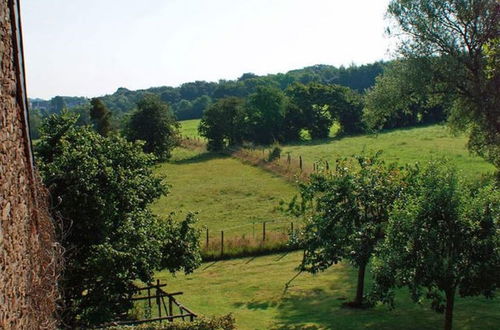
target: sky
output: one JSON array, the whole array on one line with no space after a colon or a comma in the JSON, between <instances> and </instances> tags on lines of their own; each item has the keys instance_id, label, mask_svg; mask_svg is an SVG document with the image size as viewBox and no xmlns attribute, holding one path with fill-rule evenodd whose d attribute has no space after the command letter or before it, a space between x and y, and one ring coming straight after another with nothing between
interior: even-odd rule
<instances>
[{"instance_id":1,"label":"sky","mask_svg":"<svg viewBox=\"0 0 500 330\"><path fill-rule=\"evenodd\" d=\"M29 96L47 99L57 95L94 97L112 93L121 86L132 90L160 86L177 86L185 82L198 80L215 81L222 79L235 79L248 71L259 75L282 72L316 64L344 65L363 64L390 58L391 43L384 33L385 25L384 14L389 0L22 0L22 19L28 92Z\"/></svg>"}]
</instances>

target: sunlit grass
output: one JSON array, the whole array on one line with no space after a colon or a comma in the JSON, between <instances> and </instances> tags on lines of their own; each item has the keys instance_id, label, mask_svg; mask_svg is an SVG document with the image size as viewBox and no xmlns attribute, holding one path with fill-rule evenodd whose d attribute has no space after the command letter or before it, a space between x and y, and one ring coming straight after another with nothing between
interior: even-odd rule
<instances>
[{"instance_id":1,"label":"sunlit grass","mask_svg":"<svg viewBox=\"0 0 500 330\"><path fill-rule=\"evenodd\" d=\"M168 162L158 165L155 170L156 174L164 176L166 181L171 185L170 193L153 204L152 208L155 213L161 215L168 215L171 211L181 215L190 211L198 212L199 224L200 228L208 227L210 236L218 238L221 230L225 231L226 237L246 234L249 238L256 230L260 233L261 223L265 221L283 223L283 226L289 226L291 219L278 209L279 200L289 201L296 193L296 187L279 177L256 167L245 165L233 158L216 154L179 148L174 151L172 159Z\"/></svg>"},{"instance_id":2,"label":"sunlit grass","mask_svg":"<svg viewBox=\"0 0 500 330\"><path fill-rule=\"evenodd\" d=\"M306 165L316 161L328 161L332 163L335 159L365 152L383 151L382 157L389 162L397 162L402 165L407 163L424 162L433 159L446 157L467 177L477 177L485 173L492 172L494 167L479 157L470 154L466 147L467 137L463 135L455 136L444 126L432 126L395 130L373 135L363 135L338 139L334 138L319 140L307 141L300 143L284 145L283 154L289 153L294 158L301 156Z\"/></svg>"},{"instance_id":3,"label":"sunlit grass","mask_svg":"<svg viewBox=\"0 0 500 330\"><path fill-rule=\"evenodd\" d=\"M184 295L178 298L182 303L196 312L205 315L217 315L233 313L237 321L238 329L305 329L351 329L442 329L443 315L431 311L427 301L420 305L412 303L406 289L399 290L396 297L396 309L392 310L385 306L378 306L372 309L362 310L354 310L340 307L342 303L352 298L355 292L356 273L354 269L344 264L335 265L325 272L314 276L304 273L297 277L288 290L284 293L284 286L296 273L296 269L301 259L301 251L293 253L206 263L192 274L173 277L165 272L158 273L157 277L168 284L167 291L183 291ZM454 317L454 329L495 329L500 323L500 303L499 299L491 300L481 297L473 298L457 298Z\"/></svg>"}]
</instances>

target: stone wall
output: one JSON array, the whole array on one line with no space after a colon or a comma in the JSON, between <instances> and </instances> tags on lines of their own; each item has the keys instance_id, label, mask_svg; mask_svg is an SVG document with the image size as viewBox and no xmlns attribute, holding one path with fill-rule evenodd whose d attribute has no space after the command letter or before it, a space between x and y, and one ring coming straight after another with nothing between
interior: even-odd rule
<instances>
[{"instance_id":1,"label":"stone wall","mask_svg":"<svg viewBox=\"0 0 500 330\"><path fill-rule=\"evenodd\" d=\"M55 314L57 294L57 247L54 243L54 227L47 211L45 194L32 169L29 139L27 135L24 109L22 105L23 93L21 77L23 70L16 60L17 53L15 50L18 44L16 37L12 13L18 8L16 2L11 0L0 0L0 175L0 329L48 329L55 328Z\"/></svg>"}]
</instances>

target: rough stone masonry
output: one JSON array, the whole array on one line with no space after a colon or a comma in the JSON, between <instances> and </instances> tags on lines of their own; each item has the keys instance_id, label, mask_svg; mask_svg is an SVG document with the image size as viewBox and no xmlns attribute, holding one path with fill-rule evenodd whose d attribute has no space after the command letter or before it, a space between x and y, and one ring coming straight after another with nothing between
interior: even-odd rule
<instances>
[{"instance_id":1,"label":"rough stone masonry","mask_svg":"<svg viewBox=\"0 0 500 330\"><path fill-rule=\"evenodd\" d=\"M47 200L43 188L39 183L32 165L29 137L26 122L25 96L23 59L20 35L19 4L17 0L0 0L0 182L0 329L52 329L56 327L57 273L58 265L57 246L54 242L54 226L45 206Z\"/></svg>"}]
</instances>

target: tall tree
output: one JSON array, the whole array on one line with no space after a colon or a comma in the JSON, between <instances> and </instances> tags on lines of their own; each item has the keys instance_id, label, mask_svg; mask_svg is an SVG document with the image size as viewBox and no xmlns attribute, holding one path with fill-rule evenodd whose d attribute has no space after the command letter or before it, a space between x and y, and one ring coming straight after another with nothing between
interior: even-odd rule
<instances>
[{"instance_id":1,"label":"tall tree","mask_svg":"<svg viewBox=\"0 0 500 330\"><path fill-rule=\"evenodd\" d=\"M51 209L55 217L61 219L61 243L65 250L65 271L60 283L63 295L63 309L62 316L63 326L78 328L96 325L121 317L132 307L129 297L134 290L134 281L151 282L154 270L165 268L172 272L183 270L190 273L200 262L198 234L192 227L194 219L190 216L179 224L171 219L158 219L147 207L159 197L167 193L167 187L152 173L153 155L144 154L140 143L131 143L117 135L107 138L98 134L87 126L76 126L77 116L65 112L60 116L52 115L45 120L41 129L41 138L35 147L36 159L45 185L49 187L54 204Z\"/></svg>"},{"instance_id":2,"label":"tall tree","mask_svg":"<svg viewBox=\"0 0 500 330\"><path fill-rule=\"evenodd\" d=\"M290 206L296 214L306 216L306 224L301 244L304 250L303 260L300 269L313 273L325 270L331 266L343 260L351 262L358 270L358 275L356 295L350 306L359 307L363 305L363 298L366 268L375 249L384 236L384 230L392 204L402 189L406 173L393 165L387 166L376 155L372 157L359 156L354 159L339 161L332 173L318 174L312 174L310 182L300 185L301 200L299 204L295 199Z\"/></svg>"},{"instance_id":3,"label":"tall tree","mask_svg":"<svg viewBox=\"0 0 500 330\"><path fill-rule=\"evenodd\" d=\"M497 70L492 72L488 70L487 55L488 46L500 35L500 3L495 0L391 0L387 12L396 24L389 30L400 37L400 52L407 58L419 58L427 63L427 69L432 75L431 83L437 93L444 93L453 97L454 103L449 119L454 128L469 130L469 148L491 162L500 170L500 74Z\"/></svg>"},{"instance_id":4,"label":"tall tree","mask_svg":"<svg viewBox=\"0 0 500 330\"><path fill-rule=\"evenodd\" d=\"M111 130L111 112L107 108L103 102L98 98L91 99L90 118L95 129L100 135L104 136L108 136Z\"/></svg>"},{"instance_id":5,"label":"tall tree","mask_svg":"<svg viewBox=\"0 0 500 330\"><path fill-rule=\"evenodd\" d=\"M296 83L289 87L286 92L290 99L290 102L294 104L300 111L303 117L302 122L303 128L307 129L310 135L313 139L329 137L328 136L330 129L333 123L333 119L329 111L331 101L328 96L331 90L330 86L313 83L306 85Z\"/></svg>"},{"instance_id":6,"label":"tall tree","mask_svg":"<svg viewBox=\"0 0 500 330\"><path fill-rule=\"evenodd\" d=\"M249 120L249 132L251 136L251 140L261 143L266 144L281 140L282 134L281 135L286 110L287 100L283 92L277 88L260 86L256 88L256 92L250 95L247 99L246 106L246 110Z\"/></svg>"},{"instance_id":7,"label":"tall tree","mask_svg":"<svg viewBox=\"0 0 500 330\"><path fill-rule=\"evenodd\" d=\"M460 182L454 169L440 162L432 162L414 177L411 189L407 189L396 201L386 229L386 237L379 250L374 265L375 296L384 301L392 304L394 297L392 288L408 285L413 299L417 302L423 295L430 299L434 310L445 313L444 329L448 330L452 328L453 311L457 293L462 297L483 294L489 298L500 284L500 240L498 234L500 227L500 194L498 188L491 184L480 188L472 189Z\"/></svg>"},{"instance_id":8,"label":"tall tree","mask_svg":"<svg viewBox=\"0 0 500 330\"><path fill-rule=\"evenodd\" d=\"M66 107L66 104L64 98L60 96L56 96L50 100L50 113L60 114Z\"/></svg>"},{"instance_id":9,"label":"tall tree","mask_svg":"<svg viewBox=\"0 0 500 330\"><path fill-rule=\"evenodd\" d=\"M155 154L159 160L166 160L170 158L171 152L179 143L179 125L170 111L167 104L163 103L158 95L150 94L146 94L137 104L137 110L131 116L127 124L125 131L125 135L129 141L141 140L145 142L143 151Z\"/></svg>"},{"instance_id":10,"label":"tall tree","mask_svg":"<svg viewBox=\"0 0 500 330\"><path fill-rule=\"evenodd\" d=\"M244 102L242 99L234 97L227 97L219 100L210 106L204 113L198 129L201 135L207 138L208 142L208 149L216 151L221 150L228 144L231 145L242 144L246 128L245 118L246 118L243 106Z\"/></svg>"}]
</instances>

